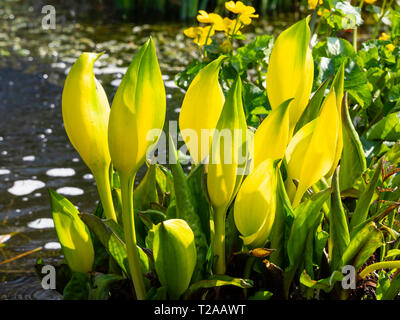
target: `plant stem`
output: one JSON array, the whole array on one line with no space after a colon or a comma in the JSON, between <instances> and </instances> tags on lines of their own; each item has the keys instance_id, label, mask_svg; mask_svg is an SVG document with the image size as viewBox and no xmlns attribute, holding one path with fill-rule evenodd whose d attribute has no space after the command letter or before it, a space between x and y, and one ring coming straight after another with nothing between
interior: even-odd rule
<instances>
[{"instance_id":1,"label":"plant stem","mask_svg":"<svg viewBox=\"0 0 400 320\"><path fill-rule=\"evenodd\" d=\"M96 183L100 199L107 219L111 219L117 222L117 218L115 212L112 198L110 182L109 175L109 169L107 168L102 169L104 170L93 173Z\"/></svg>"},{"instance_id":2,"label":"plant stem","mask_svg":"<svg viewBox=\"0 0 400 320\"><path fill-rule=\"evenodd\" d=\"M357 40L358 34L358 30L357 26L356 26L353 33L353 46L356 53L357 53L358 42ZM361 12L364 2L364 0L361 0L359 7L360 8L360 12Z\"/></svg>"},{"instance_id":3,"label":"plant stem","mask_svg":"<svg viewBox=\"0 0 400 320\"><path fill-rule=\"evenodd\" d=\"M389 269L400 268L400 261L383 261L385 262L380 262L367 266L364 270L360 272L359 276L364 279L368 274L376 270L383 269Z\"/></svg>"},{"instance_id":4,"label":"plant stem","mask_svg":"<svg viewBox=\"0 0 400 320\"><path fill-rule=\"evenodd\" d=\"M138 249L136 243L136 236L134 219L133 200L133 185L135 177L135 174L131 176L120 173L122 201L122 206L124 230L130 272L136 294L137 300L144 300L146 293L143 276L141 270Z\"/></svg>"},{"instance_id":5,"label":"plant stem","mask_svg":"<svg viewBox=\"0 0 400 320\"><path fill-rule=\"evenodd\" d=\"M225 220L226 210L223 206L219 208L215 208L214 215L214 227L215 231L213 247L213 253L214 257L217 256L217 260L214 266L214 272L217 274L225 274L226 270L225 251Z\"/></svg>"}]
</instances>

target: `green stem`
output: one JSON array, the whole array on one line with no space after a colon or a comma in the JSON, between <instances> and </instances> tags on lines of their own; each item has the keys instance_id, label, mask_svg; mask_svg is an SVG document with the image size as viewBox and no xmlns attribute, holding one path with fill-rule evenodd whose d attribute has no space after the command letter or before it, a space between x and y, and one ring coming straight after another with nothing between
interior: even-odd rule
<instances>
[{"instance_id":1,"label":"green stem","mask_svg":"<svg viewBox=\"0 0 400 320\"><path fill-rule=\"evenodd\" d=\"M249 279L251 274L252 269L256 261L256 257L255 256L251 256L247 259L244 271L244 279ZM244 290L244 295L247 300L248 293L248 289L246 287Z\"/></svg>"},{"instance_id":2,"label":"green stem","mask_svg":"<svg viewBox=\"0 0 400 320\"><path fill-rule=\"evenodd\" d=\"M387 0L384 0L381 10L380 15L376 24L374 30L372 38L372 40L375 40L379 31L381 23L381 22L383 18L386 14L387 11L391 8L393 1L393 0L390 1L389 5L388 5L386 10L385 11Z\"/></svg>"},{"instance_id":3,"label":"green stem","mask_svg":"<svg viewBox=\"0 0 400 320\"><path fill-rule=\"evenodd\" d=\"M353 46L356 53L358 48L358 43L357 39L358 35L358 30L357 26L356 26L353 33ZM360 8L360 12L361 12L364 2L364 0L361 0L359 7Z\"/></svg>"},{"instance_id":4,"label":"green stem","mask_svg":"<svg viewBox=\"0 0 400 320\"><path fill-rule=\"evenodd\" d=\"M144 300L146 293L143 276L141 270L139 255L136 243L136 236L134 219L133 200L133 186L135 175L131 176L120 173L122 201L122 206L124 230L130 272L136 294L137 300Z\"/></svg>"},{"instance_id":5,"label":"green stem","mask_svg":"<svg viewBox=\"0 0 400 320\"><path fill-rule=\"evenodd\" d=\"M222 207L218 208L215 208L214 215L214 228L215 230L213 246L213 255L217 257L216 263L214 267L214 272L217 274L225 274L226 270L225 251L225 221L226 209Z\"/></svg>"},{"instance_id":6,"label":"green stem","mask_svg":"<svg viewBox=\"0 0 400 320\"><path fill-rule=\"evenodd\" d=\"M115 212L112 198L110 182L109 175L109 168L104 167L106 168L93 174L96 182L97 188L104 212L107 219L111 219L117 222L117 218Z\"/></svg>"},{"instance_id":7,"label":"green stem","mask_svg":"<svg viewBox=\"0 0 400 320\"><path fill-rule=\"evenodd\" d=\"M364 279L368 274L376 270L383 269L391 269L400 268L400 261L384 261L386 262L381 262L377 263L367 266L364 270L360 272L359 276Z\"/></svg>"}]
</instances>

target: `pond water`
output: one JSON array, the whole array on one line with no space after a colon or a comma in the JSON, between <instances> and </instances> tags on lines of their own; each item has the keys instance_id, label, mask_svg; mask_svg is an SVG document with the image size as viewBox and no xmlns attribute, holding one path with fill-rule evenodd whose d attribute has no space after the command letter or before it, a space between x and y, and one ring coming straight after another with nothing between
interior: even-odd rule
<instances>
[{"instance_id":1,"label":"pond water","mask_svg":"<svg viewBox=\"0 0 400 320\"><path fill-rule=\"evenodd\" d=\"M59 264L62 258L60 248L52 222L47 187L65 195L83 212L93 212L98 198L93 177L69 142L62 123L61 106L62 87L68 70L82 51L106 51L95 66L96 77L101 81L111 101L123 75L138 49L151 34L155 42L167 92L167 120L177 120L180 106L184 92L175 85L174 76L199 54L197 48L183 34L184 25L167 23L161 24L137 24L133 22L110 21L106 12L94 12L84 6L57 9L57 22L55 30L42 30L41 25L42 18L41 7L47 3L43 1L2 0L0 5L0 299L61 299L55 292L42 290L34 270L36 259L42 257L46 264ZM288 25L286 20L293 20L299 17L291 17L270 22L263 19L253 30L253 35L273 32L276 34ZM8 263L1 262L38 248L34 253ZM90 19L83 20L80 16L88 17L84 10L90 10Z\"/></svg>"}]
</instances>

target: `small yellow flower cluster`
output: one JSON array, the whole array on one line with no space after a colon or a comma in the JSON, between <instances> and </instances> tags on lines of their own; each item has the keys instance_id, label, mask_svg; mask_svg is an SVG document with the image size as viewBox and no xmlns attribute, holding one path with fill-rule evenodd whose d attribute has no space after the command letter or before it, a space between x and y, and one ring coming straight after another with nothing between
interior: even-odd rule
<instances>
[{"instance_id":1,"label":"small yellow flower cluster","mask_svg":"<svg viewBox=\"0 0 400 320\"><path fill-rule=\"evenodd\" d=\"M379 36L379 40L383 40L385 41L390 39L390 35L386 33L382 33L380 37Z\"/></svg>"},{"instance_id":2,"label":"small yellow flower cluster","mask_svg":"<svg viewBox=\"0 0 400 320\"><path fill-rule=\"evenodd\" d=\"M197 17L198 23L208 24L210 25L204 27L200 26L196 27L191 27L185 30L184 33L187 37L194 39L193 42L200 46L211 44L212 40L211 38L215 33L215 31L223 31L228 38L231 38L232 36L241 34L240 29L245 25L249 25L252 19L260 17L255 12L255 7L245 5L242 1L229 1L224 4L226 9L231 12L237 14L237 18L233 20L227 17L223 18L218 14L214 13L208 13L203 10L199 10Z\"/></svg>"},{"instance_id":3,"label":"small yellow flower cluster","mask_svg":"<svg viewBox=\"0 0 400 320\"><path fill-rule=\"evenodd\" d=\"M376 0L365 0L365 3L370 4L372 4L376 2Z\"/></svg>"},{"instance_id":4,"label":"small yellow flower cluster","mask_svg":"<svg viewBox=\"0 0 400 320\"><path fill-rule=\"evenodd\" d=\"M313 10L317 7L318 1L320 6L321 5L323 4L323 0L308 0L308 4L310 9Z\"/></svg>"}]
</instances>

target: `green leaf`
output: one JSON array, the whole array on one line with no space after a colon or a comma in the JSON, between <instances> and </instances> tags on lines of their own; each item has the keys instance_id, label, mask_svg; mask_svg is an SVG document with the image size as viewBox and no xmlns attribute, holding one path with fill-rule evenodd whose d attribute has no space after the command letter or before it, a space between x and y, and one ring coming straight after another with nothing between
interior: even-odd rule
<instances>
[{"instance_id":1,"label":"green leaf","mask_svg":"<svg viewBox=\"0 0 400 320\"><path fill-rule=\"evenodd\" d=\"M95 276L93 287L90 291L89 298L89 300L106 300L109 298L110 294L110 289L115 283L120 281L124 279L124 278L118 275L110 274L99 274Z\"/></svg>"},{"instance_id":2,"label":"green leaf","mask_svg":"<svg viewBox=\"0 0 400 320\"><path fill-rule=\"evenodd\" d=\"M319 279L321 280L315 281L317 280L312 280L310 276L305 271L301 274L300 279L300 283L309 288L318 289L322 290L327 293L329 293L333 288L335 283L339 281L342 281L343 277L342 273L338 271L334 271L329 278Z\"/></svg>"},{"instance_id":3,"label":"green leaf","mask_svg":"<svg viewBox=\"0 0 400 320\"><path fill-rule=\"evenodd\" d=\"M88 300L91 287L90 282L90 278L88 274L80 273L73 273L71 280L68 283L64 289L63 294L63 300Z\"/></svg>"},{"instance_id":4,"label":"green leaf","mask_svg":"<svg viewBox=\"0 0 400 320\"><path fill-rule=\"evenodd\" d=\"M313 234L320 223L322 219L323 215L320 211L324 202L328 199L330 192L329 188L314 195L309 199L303 202L295 209L294 216L295 216L290 233L287 246L287 250L289 261L289 266L285 271L285 291L287 297L288 290L296 271L304 259L304 253L306 249L307 237L308 239L310 233Z\"/></svg>"},{"instance_id":5,"label":"green leaf","mask_svg":"<svg viewBox=\"0 0 400 320\"><path fill-rule=\"evenodd\" d=\"M382 232L378 230L374 222L370 222L370 223L366 225L353 236L352 237L347 249L343 254L342 259L342 266L347 265L352 265L358 270L370 257L376 250L378 248L383 245L383 237Z\"/></svg>"},{"instance_id":6,"label":"green leaf","mask_svg":"<svg viewBox=\"0 0 400 320\"><path fill-rule=\"evenodd\" d=\"M272 292L266 291L260 290L262 291L258 291L253 295L248 298L248 300L269 300L273 295L273 293Z\"/></svg>"},{"instance_id":7,"label":"green leaf","mask_svg":"<svg viewBox=\"0 0 400 320\"><path fill-rule=\"evenodd\" d=\"M83 273L92 271L94 260L94 250L89 230L81 220L78 215L79 213L75 206L65 198L49 188L49 193L50 197L52 214L57 235L61 245L64 256L71 270L75 272L81 272Z\"/></svg>"},{"instance_id":8,"label":"green leaf","mask_svg":"<svg viewBox=\"0 0 400 320\"><path fill-rule=\"evenodd\" d=\"M271 262L279 266L284 269L288 265L288 261L286 249L292 224L294 219L294 213L288 196L286 191L280 170L278 170L278 186L277 190L278 194L278 198L275 218L273 226L269 237L271 241L271 248L276 249L276 250L270 257Z\"/></svg>"},{"instance_id":9,"label":"green leaf","mask_svg":"<svg viewBox=\"0 0 400 320\"><path fill-rule=\"evenodd\" d=\"M354 227L363 222L367 219L370 206L377 186L379 181L383 164L383 158L381 158L378 163L374 172L373 176L371 180L365 189L360 196L357 202L356 208L353 214L350 223L349 228L350 232Z\"/></svg>"},{"instance_id":10,"label":"green leaf","mask_svg":"<svg viewBox=\"0 0 400 320\"><path fill-rule=\"evenodd\" d=\"M79 215L81 218L94 233L103 245L107 251L119 266L126 275L129 275L128 259L127 254L126 246L122 239L124 239L123 234L121 227L117 225L114 221L110 220L106 220L104 221L93 215L83 213ZM139 246L139 257L141 261L141 265L143 273L150 272L150 262L148 257Z\"/></svg>"},{"instance_id":11,"label":"green leaf","mask_svg":"<svg viewBox=\"0 0 400 320\"><path fill-rule=\"evenodd\" d=\"M327 78L320 86L313 95L310 101L300 119L297 124L294 132L296 133L299 130L305 125L313 120L318 117L320 110L321 105L325 95L325 92L330 82L330 78Z\"/></svg>"},{"instance_id":12,"label":"green leaf","mask_svg":"<svg viewBox=\"0 0 400 320\"><path fill-rule=\"evenodd\" d=\"M390 285L382 296L381 300L393 300L397 297L400 292L400 276L398 275L397 274L396 278L392 279Z\"/></svg>"},{"instance_id":13,"label":"green leaf","mask_svg":"<svg viewBox=\"0 0 400 320\"><path fill-rule=\"evenodd\" d=\"M187 178L178 160L176 149L172 154L175 158L170 159L170 166L173 177L176 202L176 218L185 220L188 224L194 233L197 255L197 261L195 271L193 277L196 280L201 277L205 264L208 247L206 236L202 228L202 224L198 213L195 208L194 204L193 196L191 192ZM170 145L175 149L174 142L170 138Z\"/></svg>"},{"instance_id":14,"label":"green leaf","mask_svg":"<svg viewBox=\"0 0 400 320\"><path fill-rule=\"evenodd\" d=\"M366 169L366 160L360 139L352 123L348 109L347 96L342 107L342 116L343 146L343 150L340 162L340 173L339 171L340 190L343 191L348 189L355 188L355 183Z\"/></svg>"},{"instance_id":15,"label":"green leaf","mask_svg":"<svg viewBox=\"0 0 400 320\"><path fill-rule=\"evenodd\" d=\"M400 113L391 113L376 123L368 130L366 134L366 138L370 140L375 140L398 141L400 138Z\"/></svg>"},{"instance_id":16,"label":"green leaf","mask_svg":"<svg viewBox=\"0 0 400 320\"><path fill-rule=\"evenodd\" d=\"M336 270L340 267L341 259L343 254L346 250L350 242L350 238L347 219L345 214L340 196L339 183L338 175L339 167L335 172L332 180L333 192L331 196L331 210L329 214L329 248L330 266L332 271Z\"/></svg>"},{"instance_id":17,"label":"green leaf","mask_svg":"<svg viewBox=\"0 0 400 320\"><path fill-rule=\"evenodd\" d=\"M397 257L395 256L400 256L400 249L391 249L393 250L389 250L386 255L385 258L385 259L392 258Z\"/></svg>"},{"instance_id":18,"label":"green leaf","mask_svg":"<svg viewBox=\"0 0 400 320\"><path fill-rule=\"evenodd\" d=\"M245 289L246 288L253 288L253 281L248 279L236 278L225 275L215 275L206 280L201 280L191 285L184 294L184 297L187 298L196 291L200 289L206 289L223 286L234 286Z\"/></svg>"}]
</instances>

